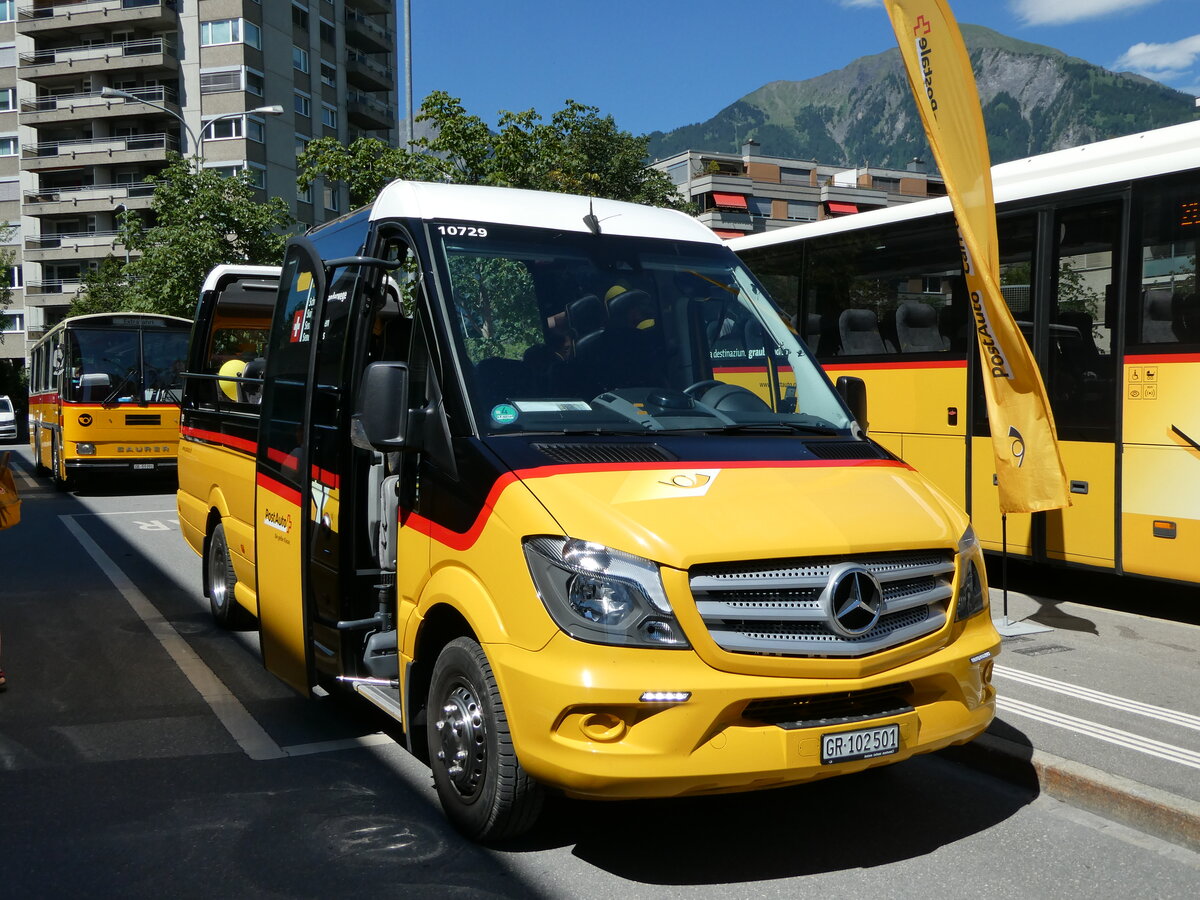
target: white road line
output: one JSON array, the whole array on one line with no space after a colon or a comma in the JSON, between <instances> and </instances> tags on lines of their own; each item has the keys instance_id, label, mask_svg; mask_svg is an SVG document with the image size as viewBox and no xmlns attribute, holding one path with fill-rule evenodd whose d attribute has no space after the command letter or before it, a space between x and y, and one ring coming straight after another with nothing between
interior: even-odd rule
<instances>
[{"instance_id":1,"label":"white road line","mask_svg":"<svg viewBox=\"0 0 1200 900\"><path fill-rule=\"evenodd\" d=\"M1072 716L1001 695L997 700L998 709L1003 712L1016 714L1047 724L1062 728L1131 750L1194 768L1200 770L1200 754L1194 751Z\"/></svg>"},{"instance_id":2,"label":"white road line","mask_svg":"<svg viewBox=\"0 0 1200 900\"><path fill-rule=\"evenodd\" d=\"M1110 708L1143 716L1194 730L1200 731L1200 716L1148 704L1065 682L998 665L994 669L994 675L1011 679L1027 685L1106 706Z\"/></svg>"},{"instance_id":3,"label":"white road line","mask_svg":"<svg viewBox=\"0 0 1200 900\"><path fill-rule=\"evenodd\" d=\"M31 477L24 469L10 463L10 468L16 478L22 483L24 487L35 491L39 486L38 482Z\"/></svg>"},{"instance_id":4,"label":"white road line","mask_svg":"<svg viewBox=\"0 0 1200 900\"><path fill-rule=\"evenodd\" d=\"M254 760L278 759L287 755L273 740L237 699L129 578L70 515L61 515L60 519L106 575L209 706L217 718L247 755Z\"/></svg>"}]
</instances>

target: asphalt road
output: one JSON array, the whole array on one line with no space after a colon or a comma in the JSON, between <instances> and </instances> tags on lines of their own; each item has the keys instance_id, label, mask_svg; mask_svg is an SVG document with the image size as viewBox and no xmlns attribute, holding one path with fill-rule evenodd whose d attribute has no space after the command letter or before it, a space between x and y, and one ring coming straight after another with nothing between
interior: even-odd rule
<instances>
[{"instance_id":1,"label":"asphalt road","mask_svg":"<svg viewBox=\"0 0 1200 900\"><path fill-rule=\"evenodd\" d=\"M303 700L260 668L255 635L214 629L200 593L200 564L179 536L171 484L111 481L82 494L57 494L48 482L23 479L24 521L0 536L0 628L10 687L0 698L0 897L322 897L333 895L484 897L969 897L991 895L1064 898L1193 897L1200 879L1200 855L938 755L801 788L717 798L603 804L557 801L533 834L513 845L486 850L462 840L441 818L427 770L396 744L387 722L368 707L339 699ZM1014 716L1008 726L1020 734L1024 724Z\"/></svg>"}]
</instances>

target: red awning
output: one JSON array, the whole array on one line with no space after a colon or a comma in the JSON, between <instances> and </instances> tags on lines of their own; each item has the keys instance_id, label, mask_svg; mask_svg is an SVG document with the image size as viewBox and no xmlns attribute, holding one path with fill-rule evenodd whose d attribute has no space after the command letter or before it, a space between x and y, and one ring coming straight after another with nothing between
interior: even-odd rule
<instances>
[{"instance_id":1,"label":"red awning","mask_svg":"<svg viewBox=\"0 0 1200 900\"><path fill-rule=\"evenodd\" d=\"M727 240L733 238L744 236L744 232L728 230L714 229L714 233L719 237Z\"/></svg>"},{"instance_id":2,"label":"red awning","mask_svg":"<svg viewBox=\"0 0 1200 900\"><path fill-rule=\"evenodd\" d=\"M857 204L830 201L827 205L830 213L837 214L851 214L859 212Z\"/></svg>"},{"instance_id":3,"label":"red awning","mask_svg":"<svg viewBox=\"0 0 1200 900\"><path fill-rule=\"evenodd\" d=\"M737 194L714 191L712 195L715 207L748 210L748 205L747 200L745 196Z\"/></svg>"}]
</instances>

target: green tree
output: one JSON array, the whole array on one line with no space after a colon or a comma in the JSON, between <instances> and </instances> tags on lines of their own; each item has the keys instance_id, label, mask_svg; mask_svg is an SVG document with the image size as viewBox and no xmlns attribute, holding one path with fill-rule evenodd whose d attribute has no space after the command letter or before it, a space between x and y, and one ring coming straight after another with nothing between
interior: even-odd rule
<instances>
[{"instance_id":1,"label":"green tree","mask_svg":"<svg viewBox=\"0 0 1200 900\"><path fill-rule=\"evenodd\" d=\"M1 249L0 254L0 331L5 329L11 324L6 312L12 300L12 290L10 284L10 271L15 258L15 252L11 249ZM11 223L5 222L0 225L0 244L6 244L14 231L14 227Z\"/></svg>"},{"instance_id":2,"label":"green tree","mask_svg":"<svg viewBox=\"0 0 1200 900\"><path fill-rule=\"evenodd\" d=\"M427 96L416 121L430 122L435 137L418 139L408 148L392 148L375 139L360 138L347 147L328 137L310 142L298 159L298 186L305 190L317 177L349 185L352 205L367 204L392 178L515 187L592 196L687 210L688 206L665 173L645 167L648 139L619 130L612 116L601 116L598 109L571 100L546 123L536 111L501 112L496 132L481 119L467 113L460 100L441 91Z\"/></svg>"},{"instance_id":3,"label":"green tree","mask_svg":"<svg viewBox=\"0 0 1200 900\"><path fill-rule=\"evenodd\" d=\"M80 290L73 301L68 312L69 316L97 313L136 311L150 311L125 273L123 262L111 255L101 262L97 269L88 273L83 277Z\"/></svg>"},{"instance_id":4,"label":"green tree","mask_svg":"<svg viewBox=\"0 0 1200 900\"><path fill-rule=\"evenodd\" d=\"M259 199L246 171L229 178L212 169L197 168L192 161L175 156L165 169L146 180L155 182L149 217L143 219L136 211L127 211L121 216L119 241L136 257L121 269L129 281L127 298L131 308L173 315L191 316L205 275L216 265L224 263L279 264L288 230L295 224L284 198ZM111 289L111 278L100 279Z\"/></svg>"}]
</instances>

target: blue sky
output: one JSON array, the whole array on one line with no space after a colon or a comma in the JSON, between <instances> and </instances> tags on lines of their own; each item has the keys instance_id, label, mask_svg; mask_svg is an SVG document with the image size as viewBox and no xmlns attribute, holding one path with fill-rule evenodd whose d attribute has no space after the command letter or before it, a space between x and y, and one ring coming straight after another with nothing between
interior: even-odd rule
<instances>
[{"instance_id":1,"label":"blue sky","mask_svg":"<svg viewBox=\"0 0 1200 900\"><path fill-rule=\"evenodd\" d=\"M773 80L803 80L843 67L856 58L889 49L896 44L880 0L693 0L680 3L622 0L580 3L576 0L513 0L504 4L479 0L411 0L413 31L413 93L416 106L427 93L439 88L461 98L467 110L493 124L498 111L534 108L546 118L570 98L612 114L620 128L639 134L703 121L742 96ZM984 25L1016 38L1047 45L1109 69L1139 72L1181 90L1200 95L1200 0L949 0L958 21Z\"/></svg>"}]
</instances>

